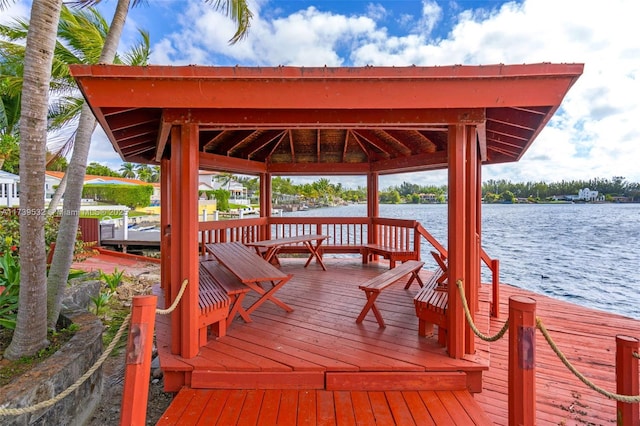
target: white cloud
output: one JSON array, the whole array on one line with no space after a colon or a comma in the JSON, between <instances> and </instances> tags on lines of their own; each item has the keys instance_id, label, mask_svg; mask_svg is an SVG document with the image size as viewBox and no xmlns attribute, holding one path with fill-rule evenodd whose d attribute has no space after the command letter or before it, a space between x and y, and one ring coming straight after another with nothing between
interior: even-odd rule
<instances>
[{"instance_id":1,"label":"white cloud","mask_svg":"<svg viewBox=\"0 0 640 426\"><path fill-rule=\"evenodd\" d=\"M434 0L423 0L421 17L406 16L414 25L403 34L382 25L382 21L394 15L393 2L371 3L361 15L321 11L312 6L287 15L272 7L267 0L259 0L252 9L255 16L247 39L231 47L227 42L234 32L234 25L219 13L214 12L200 1L191 2L175 18L181 30L166 35L154 45L153 62L165 64L213 64L326 66L488 64L499 63L574 62L585 63L584 74L569 92L561 108L519 163L486 167L483 177L519 180L539 180L582 179L623 175L630 181L640 182L640 167L635 166L640 158L640 131L634 126L640 113L640 32L635 22L634 3L626 0L610 0L606 3L550 0L527 0L507 3L496 9L463 10L465 2L451 3L457 8L453 27L443 32L446 37L435 40L429 37L436 26L443 25L443 12Z\"/></svg>"}]
</instances>

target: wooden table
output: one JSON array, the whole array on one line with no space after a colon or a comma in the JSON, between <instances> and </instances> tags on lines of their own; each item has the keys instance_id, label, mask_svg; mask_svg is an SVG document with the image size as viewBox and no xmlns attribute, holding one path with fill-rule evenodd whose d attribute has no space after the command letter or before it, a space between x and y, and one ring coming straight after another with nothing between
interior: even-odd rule
<instances>
[{"instance_id":1,"label":"wooden table","mask_svg":"<svg viewBox=\"0 0 640 426\"><path fill-rule=\"evenodd\" d=\"M285 246L297 244L302 244L306 247L310 254L305 265L306 268L314 257L325 271L326 267L318 250L323 241L329 237L317 234L309 234L307 235L302 235L251 242L252 243L246 243L247 246L255 247L257 253L260 254L260 249L266 249L262 255L267 262L277 262L277 254L279 250Z\"/></svg>"},{"instance_id":2,"label":"wooden table","mask_svg":"<svg viewBox=\"0 0 640 426\"><path fill-rule=\"evenodd\" d=\"M284 273L264 259L264 258L241 243L237 242L229 243L214 243L206 244L206 249L223 265L244 284L260 295L259 299L246 310L246 314L250 314L262 304L268 300L290 313L294 310L275 296L275 293L287 282L291 279L292 275ZM271 287L270 289L266 283L270 283Z\"/></svg>"}]
</instances>

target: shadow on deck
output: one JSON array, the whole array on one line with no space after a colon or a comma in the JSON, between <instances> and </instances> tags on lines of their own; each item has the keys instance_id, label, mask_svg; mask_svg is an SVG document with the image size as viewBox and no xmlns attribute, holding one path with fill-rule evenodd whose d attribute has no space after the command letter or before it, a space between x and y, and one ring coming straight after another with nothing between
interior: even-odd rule
<instances>
[{"instance_id":1,"label":"shadow on deck","mask_svg":"<svg viewBox=\"0 0 640 426\"><path fill-rule=\"evenodd\" d=\"M230 323L225 338L212 337L195 358L186 359L170 354L170 321L165 315L157 318L157 342L161 365L165 375L165 387L169 392L181 389L163 419L177 418L190 423L184 415L189 411L213 413L216 407L238 405L233 409L236 416L248 402L259 397L260 412L246 415L270 416L261 411L291 405L294 414L305 404L315 405L316 409L307 420L338 416L345 412L381 419L390 416L399 424L414 424L397 420L412 412L419 425L428 419L451 419L459 425L474 419L479 425L490 423L469 392L482 391L482 374L488 367L488 353L485 346L478 344L476 355L459 360L451 359L435 338L419 337L413 298L418 289L417 283L405 291L403 280L386 289L376 302L388 326L380 328L371 312L360 325L354 322L367 300L358 285L388 269L386 263L363 265L356 259L327 259L328 271L323 271L315 262L305 269L303 259L284 259L281 270L294 276L278 293L278 297L295 309L289 314L268 301L251 314L252 322L246 323L238 317ZM488 329L488 303L482 303L478 321ZM431 273L424 270L420 273L425 281ZM199 408L190 404L197 400Z\"/></svg>"}]
</instances>

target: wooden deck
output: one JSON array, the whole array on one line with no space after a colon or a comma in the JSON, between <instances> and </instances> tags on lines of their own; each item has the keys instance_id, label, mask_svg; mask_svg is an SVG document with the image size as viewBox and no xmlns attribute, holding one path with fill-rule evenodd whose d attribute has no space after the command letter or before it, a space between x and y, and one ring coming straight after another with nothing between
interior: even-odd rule
<instances>
[{"instance_id":1,"label":"wooden deck","mask_svg":"<svg viewBox=\"0 0 640 426\"><path fill-rule=\"evenodd\" d=\"M298 424L355 424L351 419L380 408L374 418L389 419L376 424L414 424L395 421L408 409L417 424L427 424L442 405L450 415L461 411L447 403L464 400L467 416L478 415L477 419L434 421L438 424L507 424L507 337L489 345L477 339L477 354L465 360L452 360L433 338L420 338L412 298L418 286L405 291L401 282L384 291L377 302L388 327L379 328L372 313L359 326L354 322L366 299L357 285L387 269L387 263L363 265L357 260L328 259L326 272L314 263L305 270L302 259L284 259L283 270L294 278L277 294L295 310L288 314L268 302L252 314L253 322L247 325L239 318L230 324L228 335L203 347L198 358L186 360L170 355L168 349L169 324L166 316L158 316L157 340L166 383L180 391L159 424L195 424L194 416L202 414L211 421L213 413L221 419L263 416L290 416L316 405ZM494 335L508 316L508 298L514 294L528 296L537 300L537 311L557 343L577 368L593 381L611 391L615 391L615 334L640 335L640 321L585 308L501 284L501 319L488 319L488 288L481 292L481 310L477 319L480 330ZM538 332L536 338L537 424L615 424L615 403L587 388L563 366ZM477 390L480 385L482 393L467 394L466 388ZM276 424L277 420L260 423L249 421L245 424ZM345 412L349 421L338 421ZM221 399L226 412L219 411ZM422 270L424 281L430 273ZM246 407L260 406L251 412Z\"/></svg>"},{"instance_id":2,"label":"wooden deck","mask_svg":"<svg viewBox=\"0 0 640 426\"><path fill-rule=\"evenodd\" d=\"M303 390L199 390L185 388L178 393L169 409L158 422L158 426L181 425L332 425L338 426L356 425L400 425L404 426L447 425L492 425L491 421L482 411L468 391L390 391L386 392Z\"/></svg>"},{"instance_id":3,"label":"wooden deck","mask_svg":"<svg viewBox=\"0 0 640 426\"><path fill-rule=\"evenodd\" d=\"M429 418L450 420L446 413L458 424L491 424L468 391L481 391L482 372L486 370L488 361L479 356L471 356L463 360L452 360L434 338L419 337L413 298L419 287L415 282L410 289L404 290L405 279L386 289L376 301L387 325L381 329L371 313L360 325L355 322L367 299L358 285L389 269L387 263L363 265L360 259L327 259L327 272L314 262L305 269L303 258L287 259L282 262L282 271L294 275L277 295L295 310L288 314L269 301L251 314L251 324L237 318L228 325L227 336L209 341L196 358L187 360L169 353L170 324L168 316L157 316L157 342L167 390L180 392L166 414L170 418L175 418L175 411L185 410L183 393L196 401L217 401L217 397L239 402L233 410L240 410L246 398L261 398L263 408L251 415L270 415L261 411L271 409L274 398L288 398L278 404L292 404L291 398L301 405L310 397L317 402L317 419L324 418L329 411L337 414L346 407L366 416L374 413L377 418L401 416L406 409L428 424ZM205 409L205 402L199 402L200 408L192 407L183 414ZM430 272L422 270L423 282L428 279ZM470 413L460 409L460 403L465 403ZM483 315L484 328L488 328L488 317ZM192 423L179 415L180 422ZM369 401L369 412L361 407L368 405L364 401Z\"/></svg>"},{"instance_id":4,"label":"wooden deck","mask_svg":"<svg viewBox=\"0 0 640 426\"><path fill-rule=\"evenodd\" d=\"M615 371L615 335L622 334L640 338L640 321L572 304L507 285L501 285L500 320L492 319L490 333L495 334L502 326L508 315L508 298L514 295L529 296L537 301L537 316L541 318L553 339L574 366L588 378L608 391L616 392ZM538 425L577 425L581 424L598 425L616 425L616 403L590 389L569 372L548 345L539 330L536 335L536 404ZM490 370L483 375L483 392L473 395L496 425L507 425L507 400L507 339L504 338L490 345Z\"/></svg>"}]
</instances>

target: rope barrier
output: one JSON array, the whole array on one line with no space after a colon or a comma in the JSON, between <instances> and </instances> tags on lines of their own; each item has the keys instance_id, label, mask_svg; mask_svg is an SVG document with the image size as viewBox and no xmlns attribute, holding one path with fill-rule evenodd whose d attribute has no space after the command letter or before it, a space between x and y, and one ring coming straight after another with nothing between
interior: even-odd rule
<instances>
[{"instance_id":1,"label":"rope barrier","mask_svg":"<svg viewBox=\"0 0 640 426\"><path fill-rule=\"evenodd\" d=\"M554 352L565 366L580 380L591 389L610 399L626 403L640 403L640 395L636 396L624 395L610 392L598 386L587 378L574 367L554 342L549 333L539 317L536 317L536 326L541 332L543 336ZM481 339L490 342L498 341L504 335L508 328L509 321L508 318L501 330L494 336L485 336L476 327L471 316L464 291L462 280L457 280L456 285L459 290L466 319L474 333ZM633 356L640 360L640 354L634 351Z\"/></svg>"},{"instance_id":2,"label":"rope barrier","mask_svg":"<svg viewBox=\"0 0 640 426\"><path fill-rule=\"evenodd\" d=\"M86 372L72 385L56 396L48 400L36 404L32 406L20 408L0 408L0 417L7 416L16 416L31 413L41 409L50 407L57 403L76 390L101 366L114 349L116 345L122 337L131 320L131 312L126 317L112 340L107 348L92 367ZM188 281L186 278L183 282L176 298L170 307L166 309L156 309L156 313L160 315L168 314L174 311L177 307L185 291Z\"/></svg>"},{"instance_id":3,"label":"rope barrier","mask_svg":"<svg viewBox=\"0 0 640 426\"><path fill-rule=\"evenodd\" d=\"M462 304L466 319L472 331L482 340L489 342L494 342L498 340L504 336L509 327L509 320L507 319L505 323L501 329L496 335L492 336L487 336L480 332L477 328L474 322L469 309L464 290L461 280L456 280L456 286L458 287L460 295L462 300Z\"/></svg>"},{"instance_id":4,"label":"rope barrier","mask_svg":"<svg viewBox=\"0 0 640 426\"><path fill-rule=\"evenodd\" d=\"M610 392L596 385L587 378L575 368L557 346L539 317L536 317L536 326L541 332L547 342L565 366L580 380L591 389L601 394L610 399L627 403L640 403L640 395L636 396L623 395Z\"/></svg>"},{"instance_id":5,"label":"rope barrier","mask_svg":"<svg viewBox=\"0 0 640 426\"><path fill-rule=\"evenodd\" d=\"M166 309L156 309L156 313L160 315L165 315L170 313L174 311L177 307L185 291L188 282L189 281L185 279L182 283L179 291L176 297L176 298L170 307Z\"/></svg>"}]
</instances>

